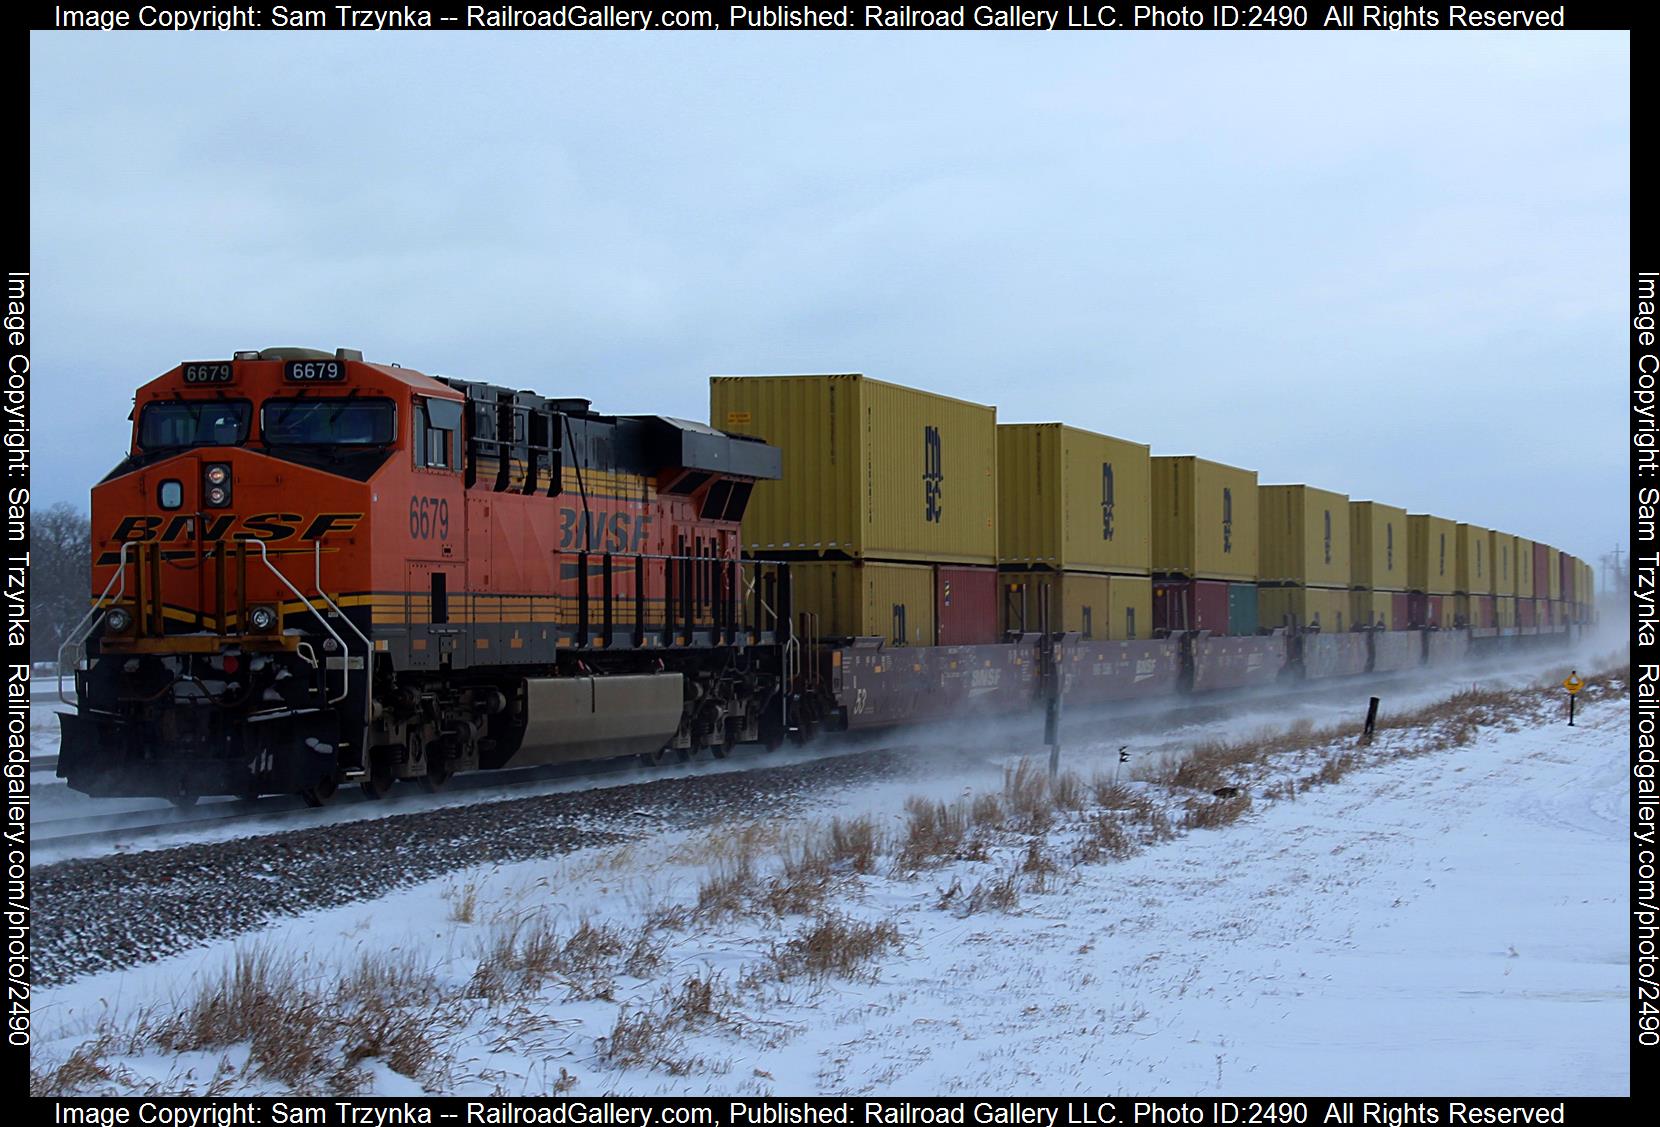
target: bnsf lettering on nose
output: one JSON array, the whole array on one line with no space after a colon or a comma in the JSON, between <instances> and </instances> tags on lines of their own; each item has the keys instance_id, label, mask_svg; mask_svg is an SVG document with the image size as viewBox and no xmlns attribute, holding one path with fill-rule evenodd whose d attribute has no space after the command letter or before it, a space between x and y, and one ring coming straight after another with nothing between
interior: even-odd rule
<instances>
[{"instance_id":1,"label":"bnsf lettering on nose","mask_svg":"<svg viewBox=\"0 0 1660 1127\"><path fill-rule=\"evenodd\" d=\"M185 540L212 542L226 539L279 541L299 536L303 540L318 540L329 533L346 533L353 530L365 514L359 513L322 513L309 518L294 513L262 513L239 519L233 515L202 517L198 536L196 515L179 515L169 519L158 515L128 516L122 519L111 537L116 541L169 542Z\"/></svg>"},{"instance_id":2,"label":"bnsf lettering on nose","mask_svg":"<svg viewBox=\"0 0 1660 1127\"><path fill-rule=\"evenodd\" d=\"M927 522L940 523L942 519L943 473L942 442L938 427L924 426L924 466L923 479L925 495L924 517Z\"/></svg>"}]
</instances>

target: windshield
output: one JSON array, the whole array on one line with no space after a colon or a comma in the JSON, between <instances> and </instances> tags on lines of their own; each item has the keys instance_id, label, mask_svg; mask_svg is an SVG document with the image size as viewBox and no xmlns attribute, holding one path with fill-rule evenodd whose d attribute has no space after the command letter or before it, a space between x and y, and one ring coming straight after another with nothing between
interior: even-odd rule
<instances>
[{"instance_id":1,"label":"windshield","mask_svg":"<svg viewBox=\"0 0 1660 1127\"><path fill-rule=\"evenodd\" d=\"M247 400L175 400L164 402L152 402L143 408L140 418L138 446L146 451L199 446L222 446L241 445L247 439L252 406Z\"/></svg>"},{"instance_id":2,"label":"windshield","mask_svg":"<svg viewBox=\"0 0 1660 1127\"><path fill-rule=\"evenodd\" d=\"M332 397L316 399L304 398L267 400L262 406L261 421L264 440L269 445L371 446L391 444L395 433L393 404L389 399Z\"/></svg>"}]
</instances>

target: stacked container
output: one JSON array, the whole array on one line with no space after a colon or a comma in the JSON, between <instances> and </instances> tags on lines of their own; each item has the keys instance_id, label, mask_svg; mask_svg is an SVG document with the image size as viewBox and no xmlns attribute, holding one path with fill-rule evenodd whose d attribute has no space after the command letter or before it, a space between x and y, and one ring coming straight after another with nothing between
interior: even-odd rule
<instances>
[{"instance_id":1,"label":"stacked container","mask_svg":"<svg viewBox=\"0 0 1660 1127\"><path fill-rule=\"evenodd\" d=\"M1534 598L1534 578L1533 574L1534 546L1531 540L1517 536L1513 538L1516 576L1515 614L1517 629L1530 633L1537 629L1538 620Z\"/></svg>"},{"instance_id":2,"label":"stacked container","mask_svg":"<svg viewBox=\"0 0 1660 1127\"><path fill-rule=\"evenodd\" d=\"M1408 568L1408 515L1404 509L1372 501L1350 502L1351 621L1358 625L1394 630L1406 630L1409 620L1407 590Z\"/></svg>"},{"instance_id":3,"label":"stacked container","mask_svg":"<svg viewBox=\"0 0 1660 1127\"><path fill-rule=\"evenodd\" d=\"M1414 628L1437 628L1452 626L1455 612L1454 599L1458 562L1457 530L1454 521L1426 514L1411 514L1408 518L1408 557L1409 625Z\"/></svg>"},{"instance_id":4,"label":"stacked container","mask_svg":"<svg viewBox=\"0 0 1660 1127\"><path fill-rule=\"evenodd\" d=\"M1062 630L1097 639L1125 640L1150 637L1152 626L1150 494L1151 464L1148 446L1056 423L997 426L999 523L1000 617L1004 631L1017 633Z\"/></svg>"},{"instance_id":5,"label":"stacked container","mask_svg":"<svg viewBox=\"0 0 1660 1127\"><path fill-rule=\"evenodd\" d=\"M1575 597L1575 588L1577 572L1577 560L1565 551L1559 554L1559 568L1560 604L1562 608L1564 622L1573 623L1579 620Z\"/></svg>"},{"instance_id":6,"label":"stacked container","mask_svg":"<svg viewBox=\"0 0 1660 1127\"><path fill-rule=\"evenodd\" d=\"M1259 488L1259 587L1260 615L1264 625L1294 629L1317 628L1327 633L1342 632L1354 624L1350 598L1351 566L1350 502L1345 495L1304 485L1272 485Z\"/></svg>"},{"instance_id":7,"label":"stacked container","mask_svg":"<svg viewBox=\"0 0 1660 1127\"><path fill-rule=\"evenodd\" d=\"M1454 624L1484 630L1495 630L1497 617L1494 597L1495 563L1492 556L1492 532L1484 527L1460 522L1457 526L1457 563Z\"/></svg>"},{"instance_id":8,"label":"stacked container","mask_svg":"<svg viewBox=\"0 0 1660 1127\"><path fill-rule=\"evenodd\" d=\"M1494 597L1494 626L1501 631L1513 631L1516 625L1515 598L1517 578L1517 569L1515 555L1515 537L1495 530L1489 534L1489 567L1492 573Z\"/></svg>"},{"instance_id":9,"label":"stacked container","mask_svg":"<svg viewBox=\"0 0 1660 1127\"><path fill-rule=\"evenodd\" d=\"M1248 596L1233 594L1231 585L1255 586L1258 576L1258 492L1257 473L1191 456L1152 458L1152 554L1154 626L1168 630L1201 629L1224 635L1248 625Z\"/></svg>"},{"instance_id":10,"label":"stacked container","mask_svg":"<svg viewBox=\"0 0 1660 1127\"><path fill-rule=\"evenodd\" d=\"M876 637L895 645L971 644L997 641L996 409L851 374L712 378L711 421L719 428L764 439L782 450L783 478L758 484L743 522L744 550L755 558L793 560L795 608L822 637Z\"/></svg>"},{"instance_id":11,"label":"stacked container","mask_svg":"<svg viewBox=\"0 0 1660 1127\"><path fill-rule=\"evenodd\" d=\"M1553 626L1550 603L1552 588L1559 585L1559 581L1553 583L1551 575L1551 547L1544 542L1532 541L1532 559L1530 571L1532 576L1536 624L1542 632Z\"/></svg>"}]
</instances>

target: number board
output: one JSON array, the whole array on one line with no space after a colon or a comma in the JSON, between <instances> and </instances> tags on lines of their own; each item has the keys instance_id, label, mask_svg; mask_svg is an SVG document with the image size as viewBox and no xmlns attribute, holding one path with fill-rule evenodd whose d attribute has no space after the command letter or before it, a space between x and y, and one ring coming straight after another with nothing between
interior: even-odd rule
<instances>
[{"instance_id":1,"label":"number board","mask_svg":"<svg viewBox=\"0 0 1660 1127\"><path fill-rule=\"evenodd\" d=\"M224 384L232 382L233 372L231 361L212 361L210 362L181 362L180 367L182 379L187 385Z\"/></svg>"},{"instance_id":2,"label":"number board","mask_svg":"<svg viewBox=\"0 0 1660 1127\"><path fill-rule=\"evenodd\" d=\"M333 359L326 360L293 360L285 362L284 371L284 379L289 382L310 383L321 383L344 382L346 373L344 362Z\"/></svg>"}]
</instances>

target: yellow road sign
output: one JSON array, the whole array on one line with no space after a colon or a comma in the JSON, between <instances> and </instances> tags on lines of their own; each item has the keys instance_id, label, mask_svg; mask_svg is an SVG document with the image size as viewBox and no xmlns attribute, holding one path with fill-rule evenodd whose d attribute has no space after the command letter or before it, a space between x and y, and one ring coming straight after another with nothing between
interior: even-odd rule
<instances>
[{"instance_id":1,"label":"yellow road sign","mask_svg":"<svg viewBox=\"0 0 1660 1127\"><path fill-rule=\"evenodd\" d=\"M1570 695L1576 694L1584 687L1584 682L1578 678L1576 674L1571 674L1562 684Z\"/></svg>"}]
</instances>

